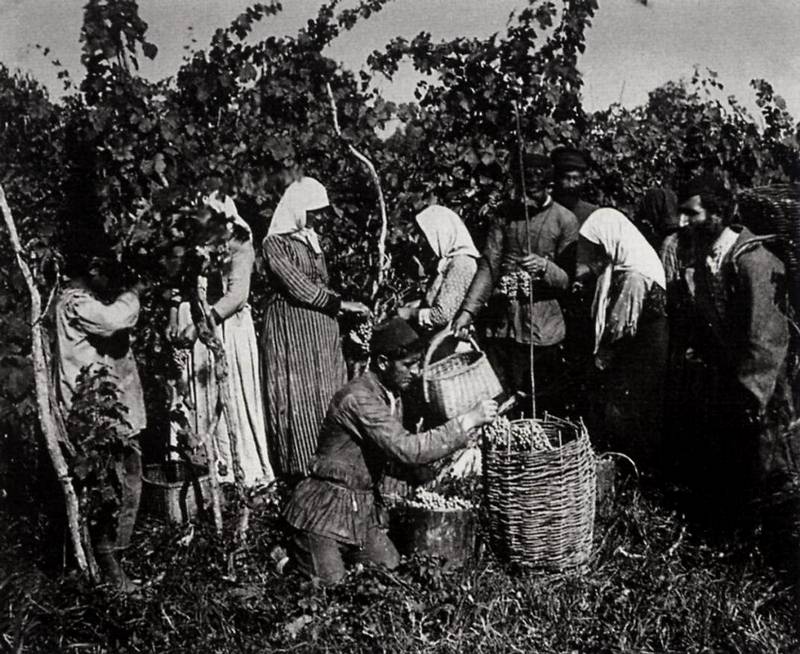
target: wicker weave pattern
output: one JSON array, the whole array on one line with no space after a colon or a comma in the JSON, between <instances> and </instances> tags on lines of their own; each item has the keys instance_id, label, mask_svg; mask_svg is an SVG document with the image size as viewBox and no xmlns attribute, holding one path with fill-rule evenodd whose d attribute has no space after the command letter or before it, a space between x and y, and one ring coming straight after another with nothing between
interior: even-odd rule
<instances>
[{"instance_id":1,"label":"wicker weave pattern","mask_svg":"<svg viewBox=\"0 0 800 654\"><path fill-rule=\"evenodd\" d=\"M794 308L800 307L800 184L796 183L753 188L743 191L738 196L741 217L746 226L756 234L776 234L779 238L792 282L790 286Z\"/></svg>"},{"instance_id":2,"label":"wicker weave pattern","mask_svg":"<svg viewBox=\"0 0 800 654\"><path fill-rule=\"evenodd\" d=\"M484 447L484 474L489 523L490 542L495 552L501 559L521 565L556 571L580 569L586 565L591 554L595 509L596 481L596 462L585 427L557 418L548 417L537 421L545 430L555 450L517 452Z\"/></svg>"},{"instance_id":3,"label":"wicker weave pattern","mask_svg":"<svg viewBox=\"0 0 800 654\"><path fill-rule=\"evenodd\" d=\"M479 351L476 343L472 341L474 351L455 353L431 364L430 359L433 353L450 333L446 330L432 339L427 353L423 370L423 389L426 402L444 418L449 419L466 412L480 400L492 398L502 393L501 385L485 354Z\"/></svg>"}]
</instances>

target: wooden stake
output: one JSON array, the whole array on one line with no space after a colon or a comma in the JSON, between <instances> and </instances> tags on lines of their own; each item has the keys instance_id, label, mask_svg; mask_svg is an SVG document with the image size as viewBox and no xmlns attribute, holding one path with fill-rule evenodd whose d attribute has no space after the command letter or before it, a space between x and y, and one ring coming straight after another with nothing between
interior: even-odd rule
<instances>
[{"instance_id":1,"label":"wooden stake","mask_svg":"<svg viewBox=\"0 0 800 654\"><path fill-rule=\"evenodd\" d=\"M528 255L532 254L531 225L527 201L524 161L524 139L521 127L521 121L518 101L514 101L514 106L518 146L519 165L521 182L522 200L526 224L527 242ZM536 393L534 363L534 327L532 317L532 312L534 296L532 280L529 279L529 319L530 327L529 336L530 340L529 349L532 418L536 419Z\"/></svg>"},{"instance_id":2,"label":"wooden stake","mask_svg":"<svg viewBox=\"0 0 800 654\"><path fill-rule=\"evenodd\" d=\"M87 560L87 552L92 546L81 538L79 503L59 441L57 423L52 411L50 396L50 388L51 380L48 369L46 352L47 342L41 326L42 310L41 296L29 266L24 257L16 226L3 189L0 184L0 208L7 228L17 264L25 280L31 300L30 316L32 343L32 356L37 404L37 412L49 455L64 495L68 527L78 567L84 573L92 577L92 571Z\"/></svg>"}]
</instances>

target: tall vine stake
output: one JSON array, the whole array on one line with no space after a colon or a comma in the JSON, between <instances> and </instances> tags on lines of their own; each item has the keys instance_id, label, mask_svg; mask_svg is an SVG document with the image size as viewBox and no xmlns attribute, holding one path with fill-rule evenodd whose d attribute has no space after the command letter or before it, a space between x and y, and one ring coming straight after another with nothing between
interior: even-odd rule
<instances>
[{"instance_id":1,"label":"tall vine stake","mask_svg":"<svg viewBox=\"0 0 800 654\"><path fill-rule=\"evenodd\" d=\"M52 412L56 409L51 405L49 368L47 362L46 349L48 345L41 325L42 311L41 296L30 268L25 258L11 210L8 205L3 187L0 184L0 208L7 228L17 264L25 280L29 292L31 303L30 313L32 344L32 356L38 416L44 436L49 455L64 494L68 527L78 567L84 573L92 576L92 570L87 559L87 552L91 553L91 545L81 538L79 503L59 441L57 419Z\"/></svg>"},{"instance_id":2,"label":"tall vine stake","mask_svg":"<svg viewBox=\"0 0 800 654\"><path fill-rule=\"evenodd\" d=\"M386 251L386 243L388 232L388 220L384 195L376 169L370 159L358 150L351 143L346 144L352 155L365 165L368 171L377 191L381 220L381 227L378 244L378 263L375 280L373 284L371 298L374 305L375 312L377 312L377 301L378 293L385 280L386 273L392 263ZM330 83L326 81L326 89L330 105L334 129L339 137L344 140L338 118L338 112Z\"/></svg>"}]
</instances>

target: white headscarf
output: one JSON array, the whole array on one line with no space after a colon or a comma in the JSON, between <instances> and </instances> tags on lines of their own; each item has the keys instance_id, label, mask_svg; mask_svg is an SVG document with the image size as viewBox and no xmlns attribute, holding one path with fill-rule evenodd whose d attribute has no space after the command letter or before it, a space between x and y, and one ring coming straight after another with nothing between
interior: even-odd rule
<instances>
[{"instance_id":1,"label":"white headscarf","mask_svg":"<svg viewBox=\"0 0 800 654\"><path fill-rule=\"evenodd\" d=\"M202 198L203 203L210 208L218 212L222 213L228 218L251 234L250 227L243 218L239 215L235 204L231 196L226 196L223 202L218 191L213 191L211 194Z\"/></svg>"},{"instance_id":2,"label":"white headscarf","mask_svg":"<svg viewBox=\"0 0 800 654\"><path fill-rule=\"evenodd\" d=\"M613 208L601 208L594 211L581 226L579 233L590 242L601 246L609 258L609 262L597 282L593 308L596 335L595 350L596 352L603 334L613 271L624 271L635 272L666 289L665 272L659 256L645 238L625 215Z\"/></svg>"},{"instance_id":3,"label":"white headscarf","mask_svg":"<svg viewBox=\"0 0 800 654\"><path fill-rule=\"evenodd\" d=\"M441 273L448 264L449 259L457 255L466 255L476 258L480 256L466 227L460 218L454 211L439 205L432 205L416 215L416 221L439 260L438 268Z\"/></svg>"},{"instance_id":4,"label":"white headscarf","mask_svg":"<svg viewBox=\"0 0 800 654\"><path fill-rule=\"evenodd\" d=\"M316 254L322 254L317 233L311 228L306 226L307 212L330 206L329 199L325 187L315 179L310 177L304 177L288 186L275 210L268 231L268 235L279 234L289 234L309 245Z\"/></svg>"}]
</instances>

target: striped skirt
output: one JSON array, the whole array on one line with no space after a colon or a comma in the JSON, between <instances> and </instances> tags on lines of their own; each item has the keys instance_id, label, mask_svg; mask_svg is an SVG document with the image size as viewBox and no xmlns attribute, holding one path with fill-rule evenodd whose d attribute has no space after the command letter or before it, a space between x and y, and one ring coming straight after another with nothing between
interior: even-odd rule
<instances>
[{"instance_id":1,"label":"striped skirt","mask_svg":"<svg viewBox=\"0 0 800 654\"><path fill-rule=\"evenodd\" d=\"M346 367L341 348L338 323L335 318L307 308L291 305L279 296L266 308L261 350L267 432L271 451L271 459L280 475L304 475L316 450L319 432L329 403L334 394L346 381Z\"/></svg>"}]
</instances>

